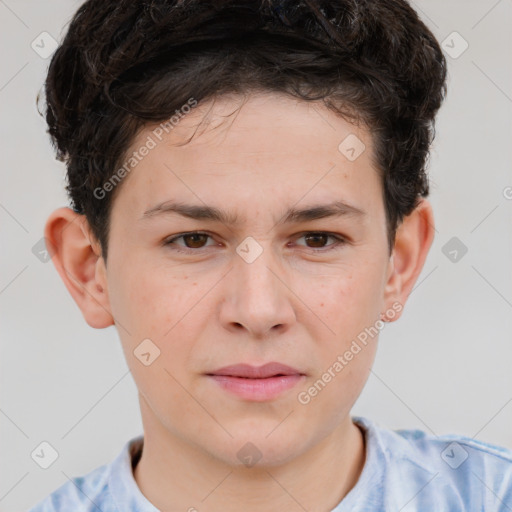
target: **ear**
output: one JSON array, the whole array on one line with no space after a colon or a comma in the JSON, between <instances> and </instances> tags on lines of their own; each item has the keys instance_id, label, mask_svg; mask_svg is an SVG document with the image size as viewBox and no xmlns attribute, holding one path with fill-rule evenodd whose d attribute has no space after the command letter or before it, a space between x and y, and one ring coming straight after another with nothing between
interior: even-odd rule
<instances>
[{"instance_id":1,"label":"ear","mask_svg":"<svg viewBox=\"0 0 512 512\"><path fill-rule=\"evenodd\" d=\"M390 260L388 278L385 289L385 302L387 310L394 310L393 317L383 315L382 319L390 322L398 319L423 267L434 238L434 219L431 204L423 198L416 208L403 221L397 230L394 247ZM402 305L399 311L391 306L398 302Z\"/></svg>"},{"instance_id":2,"label":"ear","mask_svg":"<svg viewBox=\"0 0 512 512\"><path fill-rule=\"evenodd\" d=\"M101 254L100 245L93 236L85 216L77 213L66 207L54 211L47 220L44 232L45 241L55 267L68 290L80 309L87 323L93 328L104 328L114 324L109 302L107 284L105 263Z\"/></svg>"}]
</instances>

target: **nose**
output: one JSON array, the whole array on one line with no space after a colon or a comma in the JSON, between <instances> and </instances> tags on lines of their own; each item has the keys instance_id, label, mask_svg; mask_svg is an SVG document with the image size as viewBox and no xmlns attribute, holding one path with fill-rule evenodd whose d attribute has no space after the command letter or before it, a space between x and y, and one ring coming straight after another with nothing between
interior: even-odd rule
<instances>
[{"instance_id":1,"label":"nose","mask_svg":"<svg viewBox=\"0 0 512 512\"><path fill-rule=\"evenodd\" d=\"M283 270L270 248L262 246L264 251L253 261L247 260L237 254L234 255L233 268L227 275L223 284L223 299L220 314L221 323L227 329L234 332L245 330L254 338L264 339L275 333L283 333L290 328L296 318L292 300L293 295Z\"/></svg>"}]
</instances>

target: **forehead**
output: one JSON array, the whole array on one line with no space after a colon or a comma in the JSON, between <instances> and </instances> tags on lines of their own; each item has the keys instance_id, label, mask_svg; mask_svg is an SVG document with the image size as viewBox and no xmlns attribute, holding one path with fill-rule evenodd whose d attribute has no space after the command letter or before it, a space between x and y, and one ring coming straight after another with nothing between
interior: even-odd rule
<instances>
[{"instance_id":1,"label":"forehead","mask_svg":"<svg viewBox=\"0 0 512 512\"><path fill-rule=\"evenodd\" d=\"M248 220L246 215L284 204L290 206L299 202L315 204L339 200L363 210L377 210L381 193L380 177L372 162L373 145L369 132L350 123L318 103L305 102L281 95L263 94L251 96L242 101L241 97L224 97L199 105L181 117L169 132L154 136L159 124L146 126L138 135L128 151L128 156L147 145L152 146L128 174L119 195L118 202L139 217L149 209L167 201L179 201L196 204L207 203L218 208L229 208L238 218ZM146 144L152 139L155 144Z\"/></svg>"}]
</instances>

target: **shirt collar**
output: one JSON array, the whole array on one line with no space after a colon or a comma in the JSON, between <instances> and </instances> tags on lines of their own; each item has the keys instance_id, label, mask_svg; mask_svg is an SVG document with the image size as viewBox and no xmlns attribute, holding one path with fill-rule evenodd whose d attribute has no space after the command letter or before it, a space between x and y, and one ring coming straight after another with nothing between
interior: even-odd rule
<instances>
[{"instance_id":1,"label":"shirt collar","mask_svg":"<svg viewBox=\"0 0 512 512\"><path fill-rule=\"evenodd\" d=\"M423 458L410 448L410 443L393 432L378 427L372 420L359 416L353 416L352 421L361 427L364 433L366 454L363 469L355 485L336 508L331 512L341 512L349 509L363 497L366 503L371 503L376 506L380 505L384 485L385 467L401 458L406 458L431 475L435 473L434 469L428 466ZM109 476L109 488L116 506L121 512L160 512L143 494L136 483L133 473L133 467L139 460L143 445L143 434L132 439L125 444L121 452L112 463ZM387 435L393 435L394 439L390 446L388 439L383 439Z\"/></svg>"},{"instance_id":2,"label":"shirt collar","mask_svg":"<svg viewBox=\"0 0 512 512\"><path fill-rule=\"evenodd\" d=\"M108 481L111 494L117 509L123 512L159 512L159 510L143 495L136 482L133 473L133 464L139 460L143 445L143 434L132 439L125 444L121 452L112 463Z\"/></svg>"}]
</instances>

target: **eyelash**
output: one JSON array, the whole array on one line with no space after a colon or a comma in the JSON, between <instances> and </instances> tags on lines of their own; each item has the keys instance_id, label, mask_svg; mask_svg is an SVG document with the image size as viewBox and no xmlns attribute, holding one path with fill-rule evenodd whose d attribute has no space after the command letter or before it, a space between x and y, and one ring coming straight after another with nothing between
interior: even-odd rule
<instances>
[{"instance_id":1,"label":"eyelash","mask_svg":"<svg viewBox=\"0 0 512 512\"><path fill-rule=\"evenodd\" d=\"M348 242L343 237L327 232L317 231L303 232L299 238L309 235L325 235L336 240L337 241L326 249L322 248L307 248L316 253L326 253L340 248ZM174 236L164 241L163 246L170 246L178 239L191 235L204 235L213 238L208 233L197 231L193 231ZM205 248L200 248L196 249L188 248L183 249L176 245L172 250L177 252L189 254L203 250Z\"/></svg>"}]
</instances>

